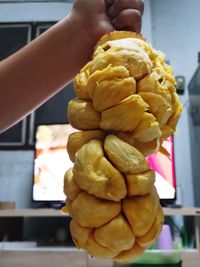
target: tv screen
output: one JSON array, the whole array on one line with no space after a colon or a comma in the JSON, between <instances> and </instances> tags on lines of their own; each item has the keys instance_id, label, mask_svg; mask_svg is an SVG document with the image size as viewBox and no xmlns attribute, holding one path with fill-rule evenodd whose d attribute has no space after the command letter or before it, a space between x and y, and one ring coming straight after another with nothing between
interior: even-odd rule
<instances>
[{"instance_id":1,"label":"tv screen","mask_svg":"<svg viewBox=\"0 0 200 267\"><path fill-rule=\"evenodd\" d=\"M167 140L163 142L163 146L166 151L168 155L168 156L160 152L153 154L147 158L151 168L155 171L156 175L155 185L157 189L159 196L161 200L175 200L176 196L176 182L175 175L174 154L174 147L173 138L172 136L167 139Z\"/></svg>"},{"instance_id":2,"label":"tv screen","mask_svg":"<svg viewBox=\"0 0 200 267\"><path fill-rule=\"evenodd\" d=\"M33 201L49 201L53 202L58 201L64 201L66 197L63 192L63 180L66 170L73 166L73 164L69 158L66 148L67 141L69 134L77 130L73 128L68 124L57 124L55 125L40 125L36 127L35 138L35 147L34 170L33 195Z\"/></svg>"},{"instance_id":3,"label":"tv screen","mask_svg":"<svg viewBox=\"0 0 200 267\"><path fill-rule=\"evenodd\" d=\"M35 140L34 174L33 185L33 201L37 201L60 202L65 201L65 196L63 192L63 180L66 170L73 166L73 164L69 158L66 148L67 141L69 134L77 130L72 127L68 124L57 124L55 125L40 125L36 127ZM175 198L176 187L174 167L173 138L171 137L163 144L169 155L168 157L159 152L157 154L149 156L147 159L152 169L154 169L156 173L156 180L155 185L161 200L174 200Z\"/></svg>"}]
</instances>

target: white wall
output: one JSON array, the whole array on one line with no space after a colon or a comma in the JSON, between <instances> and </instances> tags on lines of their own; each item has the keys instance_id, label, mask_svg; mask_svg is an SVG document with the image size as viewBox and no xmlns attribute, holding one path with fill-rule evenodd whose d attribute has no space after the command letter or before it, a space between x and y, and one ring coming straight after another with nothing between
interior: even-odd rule
<instances>
[{"instance_id":1,"label":"white wall","mask_svg":"<svg viewBox=\"0 0 200 267\"><path fill-rule=\"evenodd\" d=\"M32 151L0 151L0 201L16 201L16 208L25 208L29 207L31 202L32 196L32 188L33 166L33 159L34 155Z\"/></svg>"},{"instance_id":2,"label":"white wall","mask_svg":"<svg viewBox=\"0 0 200 267\"><path fill-rule=\"evenodd\" d=\"M57 21L61 19L71 10L72 4L68 3L61 3L48 2L44 3L40 2L41 3L0 3L0 22L31 22L38 21L36 22L49 21Z\"/></svg>"},{"instance_id":3,"label":"white wall","mask_svg":"<svg viewBox=\"0 0 200 267\"><path fill-rule=\"evenodd\" d=\"M153 42L152 35L152 19L151 4L151 0L144 0L144 14L142 20L142 28L141 33L144 35L148 42L152 43Z\"/></svg>"},{"instance_id":4,"label":"white wall","mask_svg":"<svg viewBox=\"0 0 200 267\"><path fill-rule=\"evenodd\" d=\"M47 3L43 2L35 3L3 3L2 4L0 0L0 23L5 22L17 22L48 21L57 21L61 19L71 10L72 4L70 3L53 2ZM143 19L142 32L149 42L152 42L151 12L150 0L144 0L145 4L145 9Z\"/></svg>"},{"instance_id":5,"label":"white wall","mask_svg":"<svg viewBox=\"0 0 200 267\"><path fill-rule=\"evenodd\" d=\"M152 20L153 32L152 30L154 46L166 53L167 57L174 69L175 75L181 75L185 76L187 85L190 80L197 66L197 53L200 49L200 1L196 0L169 0L165 1L157 0L151 0L152 8ZM189 129L188 100L188 91L186 90L185 95L180 97L185 108L178 125L179 131L175 138L176 171L178 182L182 184L183 195L182 196L184 205L189 206L194 205L193 198L192 171L191 164L191 153Z\"/></svg>"}]
</instances>

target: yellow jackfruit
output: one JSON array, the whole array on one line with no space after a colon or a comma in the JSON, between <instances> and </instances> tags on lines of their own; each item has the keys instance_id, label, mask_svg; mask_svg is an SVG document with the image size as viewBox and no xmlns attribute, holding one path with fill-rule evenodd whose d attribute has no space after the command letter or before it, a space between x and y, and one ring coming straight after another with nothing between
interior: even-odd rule
<instances>
[{"instance_id":1,"label":"yellow jackfruit","mask_svg":"<svg viewBox=\"0 0 200 267\"><path fill-rule=\"evenodd\" d=\"M136 92L136 83L134 78L133 77L130 77L126 78L116 78L112 80L105 80L98 83L95 90L93 97L93 102L94 108L98 111L102 111L107 109L117 104L124 99L129 96L130 96Z\"/></svg>"},{"instance_id":2,"label":"yellow jackfruit","mask_svg":"<svg viewBox=\"0 0 200 267\"><path fill-rule=\"evenodd\" d=\"M142 143L146 143L145 146L150 147L150 143L156 139L162 143L162 140L175 132L176 125L182 110L182 107L176 93L175 84L172 67L167 65L164 61L165 56L162 52L154 50L151 45L148 44L143 37L134 33L126 32L114 32L103 37L96 46L92 60L84 67L76 77L75 80L78 85L79 91L84 91L87 96L83 96L79 93L76 95L81 99L86 99L91 98L94 109L101 114L100 123L98 117L97 124L92 127L81 127L84 129L96 129L101 128L106 131L134 131L130 138ZM80 123L79 128L86 123L84 118L82 119L79 115ZM153 150L147 150L145 152L151 154ZM146 113L151 113L147 120ZM136 97L141 96L141 101Z\"/></svg>"},{"instance_id":3,"label":"yellow jackfruit","mask_svg":"<svg viewBox=\"0 0 200 267\"><path fill-rule=\"evenodd\" d=\"M108 65L105 69L96 71L89 77L87 85L87 90L90 97L93 98L95 91L96 88L99 83L105 80L110 80L118 78L124 78L129 77L129 73L127 69L125 67L121 66L112 67L112 65Z\"/></svg>"},{"instance_id":4,"label":"yellow jackfruit","mask_svg":"<svg viewBox=\"0 0 200 267\"><path fill-rule=\"evenodd\" d=\"M81 226L76 220L72 219L70 223L70 229L73 239L73 240L78 248L81 248L87 241L89 237L93 230L92 228L84 227Z\"/></svg>"},{"instance_id":5,"label":"yellow jackfruit","mask_svg":"<svg viewBox=\"0 0 200 267\"><path fill-rule=\"evenodd\" d=\"M132 146L123 141L117 137L113 135L108 135L105 140L104 147L106 153L109 158L109 159L117 168L119 170L124 174L135 174L141 172L143 172L149 170L149 166L145 158L142 153L141 153L136 149Z\"/></svg>"},{"instance_id":6,"label":"yellow jackfruit","mask_svg":"<svg viewBox=\"0 0 200 267\"><path fill-rule=\"evenodd\" d=\"M119 254L117 256L113 257L114 260L120 262L124 263L131 262L138 258L145 250L146 249L142 247L137 244L137 243L136 241L134 245L131 249L123 251Z\"/></svg>"},{"instance_id":7,"label":"yellow jackfruit","mask_svg":"<svg viewBox=\"0 0 200 267\"><path fill-rule=\"evenodd\" d=\"M84 246L84 248L89 254L99 258L106 258L110 259L117 255L117 251L112 250L107 247L101 246L95 239L92 234L91 234Z\"/></svg>"},{"instance_id":8,"label":"yellow jackfruit","mask_svg":"<svg viewBox=\"0 0 200 267\"><path fill-rule=\"evenodd\" d=\"M73 168L66 172L64 182L64 191L67 197L66 208L73 219L70 224L71 235L77 247L83 249L91 255L101 258L107 258L122 262L130 262L142 254L144 250L154 243L160 232L164 221L164 217L155 186L155 173L149 166L145 157L160 150L168 156L162 145L163 141L176 131L176 127L182 108L176 92L173 69L164 62L165 56L162 52L155 50L142 36L135 33L119 31L106 34L97 44L92 59L80 71L74 79L75 94L78 97L68 103L68 119L72 126L82 131L71 134L67 144L67 148L70 158L74 163Z\"/></svg>"},{"instance_id":9,"label":"yellow jackfruit","mask_svg":"<svg viewBox=\"0 0 200 267\"><path fill-rule=\"evenodd\" d=\"M160 126L158 121L156 121L156 119L152 114L145 112L141 121L137 127L135 129L132 134L132 138L140 142L145 142L143 143L150 142L155 139L159 139L161 137L162 133L160 129Z\"/></svg>"},{"instance_id":10,"label":"yellow jackfruit","mask_svg":"<svg viewBox=\"0 0 200 267\"><path fill-rule=\"evenodd\" d=\"M75 93L80 99L84 99L89 100L90 98L88 94L87 88L87 84L89 76L89 71L91 62L90 62L87 64L81 69L80 74L77 74L74 80L74 84L73 82Z\"/></svg>"},{"instance_id":11,"label":"yellow jackfruit","mask_svg":"<svg viewBox=\"0 0 200 267\"><path fill-rule=\"evenodd\" d=\"M103 131L99 130L90 130L86 131L83 131L75 132L69 135L68 141L67 144L67 150L70 158L72 162L74 162L76 153L82 146L88 142L93 139L104 140L105 134Z\"/></svg>"},{"instance_id":12,"label":"yellow jackfruit","mask_svg":"<svg viewBox=\"0 0 200 267\"><path fill-rule=\"evenodd\" d=\"M149 92L141 92L143 93L139 93L139 94L142 98L149 106L150 111L155 117L161 127L165 124L173 113L172 107L171 107L165 99L161 96L157 94Z\"/></svg>"},{"instance_id":13,"label":"yellow jackfruit","mask_svg":"<svg viewBox=\"0 0 200 267\"><path fill-rule=\"evenodd\" d=\"M164 219L163 212L161 207L158 207L158 211L154 223L153 221L152 227L148 230L150 231L146 232L143 236L136 237L138 238L136 240L139 245L144 248L149 248L156 240L162 228L163 222L164 224Z\"/></svg>"},{"instance_id":14,"label":"yellow jackfruit","mask_svg":"<svg viewBox=\"0 0 200 267\"><path fill-rule=\"evenodd\" d=\"M66 196L67 194L67 197L71 200L75 199L81 191L81 189L77 184L75 180L73 175L72 168L70 168L66 173L64 179L64 192Z\"/></svg>"},{"instance_id":15,"label":"yellow jackfruit","mask_svg":"<svg viewBox=\"0 0 200 267\"><path fill-rule=\"evenodd\" d=\"M149 193L153 187L155 180L155 175L154 171L150 169L151 170L146 171L142 173L136 174L126 175L127 189L127 195L130 196L134 196L145 195Z\"/></svg>"},{"instance_id":16,"label":"yellow jackfruit","mask_svg":"<svg viewBox=\"0 0 200 267\"><path fill-rule=\"evenodd\" d=\"M100 127L104 130L128 131L133 131L141 121L143 117L143 113L148 110L148 106L139 95L135 94L133 94L109 109L102 111L101 116L101 120Z\"/></svg>"},{"instance_id":17,"label":"yellow jackfruit","mask_svg":"<svg viewBox=\"0 0 200 267\"><path fill-rule=\"evenodd\" d=\"M96 228L103 225L108 222L119 214L121 210L121 204L122 203L118 202L109 201L97 198L83 191L72 201L68 201L67 203L67 207L69 212L72 216L81 226L86 227L94 227Z\"/></svg>"},{"instance_id":18,"label":"yellow jackfruit","mask_svg":"<svg viewBox=\"0 0 200 267\"><path fill-rule=\"evenodd\" d=\"M122 203L122 207L123 211L127 218L134 232L135 236L141 236L148 232L152 226L157 214L157 212L159 205L159 200L156 192L155 187L154 187L149 194L147 194L143 196L137 196L125 198Z\"/></svg>"},{"instance_id":19,"label":"yellow jackfruit","mask_svg":"<svg viewBox=\"0 0 200 267\"><path fill-rule=\"evenodd\" d=\"M141 236L150 243L154 241L156 235L154 229L157 227L157 234L160 230L157 226L161 225L164 220L160 215L156 222L159 206L159 201L154 184L155 176L153 170L151 170L144 156L135 148L114 135L108 135L104 142L97 139L94 139L85 144L76 152L75 163L73 169L73 178L81 191L75 198L67 200L67 208L73 219L71 230L72 237L77 247L85 249L89 253L94 256L101 257L114 258L126 251L132 250L135 245L137 238ZM140 251L144 251L140 243ZM132 258L135 253L131 252ZM83 237L78 236L82 233ZM71 192L69 187L68 192ZM72 175L71 169L70 174ZM155 226L153 227L155 221Z\"/></svg>"},{"instance_id":20,"label":"yellow jackfruit","mask_svg":"<svg viewBox=\"0 0 200 267\"><path fill-rule=\"evenodd\" d=\"M125 218L120 214L112 220L106 224L96 229L94 233L94 237L97 242L101 245L115 251L118 251L130 249L134 244L135 242L135 237L133 232L129 224Z\"/></svg>"},{"instance_id":21,"label":"yellow jackfruit","mask_svg":"<svg viewBox=\"0 0 200 267\"><path fill-rule=\"evenodd\" d=\"M128 70L131 76L135 78L136 80L140 79L150 72L152 65L151 61L147 53L146 52L139 49L134 51L129 50L129 46L133 45L131 41L133 40L129 40L130 44L127 45L127 39L124 43L124 39L119 41L109 42L109 45L111 48L103 53L99 53L94 59L92 62L91 67L91 72L93 73L96 71L102 70L104 69L110 64L115 67L122 66L126 67ZM142 41L134 39L138 42L142 42ZM128 61L128 66L127 64Z\"/></svg>"},{"instance_id":22,"label":"yellow jackfruit","mask_svg":"<svg viewBox=\"0 0 200 267\"><path fill-rule=\"evenodd\" d=\"M100 113L96 111L93 107L92 102L88 100L82 100L77 98L72 100L71 100L68 105L68 117L71 125L75 128L82 130L98 129L100 124L101 118Z\"/></svg>"},{"instance_id":23,"label":"yellow jackfruit","mask_svg":"<svg viewBox=\"0 0 200 267\"><path fill-rule=\"evenodd\" d=\"M126 196L127 192L126 187L125 180L123 176L120 171L116 168L105 158L103 149L103 145L101 141L97 140L91 140L86 144L82 147L81 147L77 153L73 170L73 173L76 181L80 188L97 197L110 200L118 201Z\"/></svg>"},{"instance_id":24,"label":"yellow jackfruit","mask_svg":"<svg viewBox=\"0 0 200 267\"><path fill-rule=\"evenodd\" d=\"M135 139L133 139L133 132L125 132L119 131L121 132L114 132L115 135L132 146L133 146L142 153L145 157L158 151L160 146L160 141L159 139L155 139L149 142L142 142L138 141Z\"/></svg>"}]
</instances>

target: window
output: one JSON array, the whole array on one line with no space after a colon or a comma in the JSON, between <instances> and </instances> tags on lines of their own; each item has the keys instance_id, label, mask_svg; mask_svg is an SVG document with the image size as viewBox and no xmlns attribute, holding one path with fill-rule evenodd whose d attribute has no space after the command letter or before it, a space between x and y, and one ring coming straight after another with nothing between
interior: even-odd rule
<instances>
[{"instance_id":1,"label":"window","mask_svg":"<svg viewBox=\"0 0 200 267\"><path fill-rule=\"evenodd\" d=\"M36 129L36 126L42 124L59 124L66 123L68 122L67 117L67 104L71 99L75 97L73 88L73 84L72 83L67 86L62 89L62 90L36 110L31 115L30 125L29 132L29 145L34 144L35 140L34 139L34 133ZM40 35L41 34L47 30L50 26L48 25L44 25L42 26L38 26L36 30L36 36Z\"/></svg>"},{"instance_id":2,"label":"window","mask_svg":"<svg viewBox=\"0 0 200 267\"><path fill-rule=\"evenodd\" d=\"M67 104L71 99L75 97L72 83L65 87L58 93L37 109L29 116L19 123L0 135L0 149L19 147L22 148L32 148L34 144L34 134L37 124L56 124L67 123ZM43 24L8 24L0 25L0 59L2 60L18 50L28 43L32 38L33 39L47 30L52 24L48 23ZM10 111L14 113L14 109Z\"/></svg>"},{"instance_id":3,"label":"window","mask_svg":"<svg viewBox=\"0 0 200 267\"><path fill-rule=\"evenodd\" d=\"M31 25L29 24L2 24L4 25L0 25L0 60L2 60L6 58L24 46L30 41L31 37ZM27 119L24 119L24 120L20 122L8 130L1 134L0 135L0 146L20 146L25 144L26 128L27 123ZM14 107L11 107L11 108L10 112L14 112Z\"/></svg>"}]
</instances>

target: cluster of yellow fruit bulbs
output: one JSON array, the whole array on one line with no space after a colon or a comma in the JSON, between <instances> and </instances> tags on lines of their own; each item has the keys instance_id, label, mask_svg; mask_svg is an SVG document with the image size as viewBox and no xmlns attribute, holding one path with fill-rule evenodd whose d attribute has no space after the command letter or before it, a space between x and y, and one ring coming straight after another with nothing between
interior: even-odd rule
<instances>
[{"instance_id":1,"label":"cluster of yellow fruit bulbs","mask_svg":"<svg viewBox=\"0 0 200 267\"><path fill-rule=\"evenodd\" d=\"M75 92L77 97L68 103L68 118L72 126L79 130L69 136L67 147L70 158L74 163L74 167L66 172L64 182L64 191L67 197L66 207L72 218L70 228L73 240L77 247L83 249L93 256L125 262L133 260L141 254L154 243L160 232L164 221L164 217L155 186L155 174L146 161L146 156L156 152L160 149L163 141L175 132L177 124L182 108L176 93L175 82L172 68L164 62L164 54L156 50L140 35L130 32L117 31L108 34L101 38L96 47L91 61L86 64L75 78L74 83Z\"/></svg>"}]
</instances>

